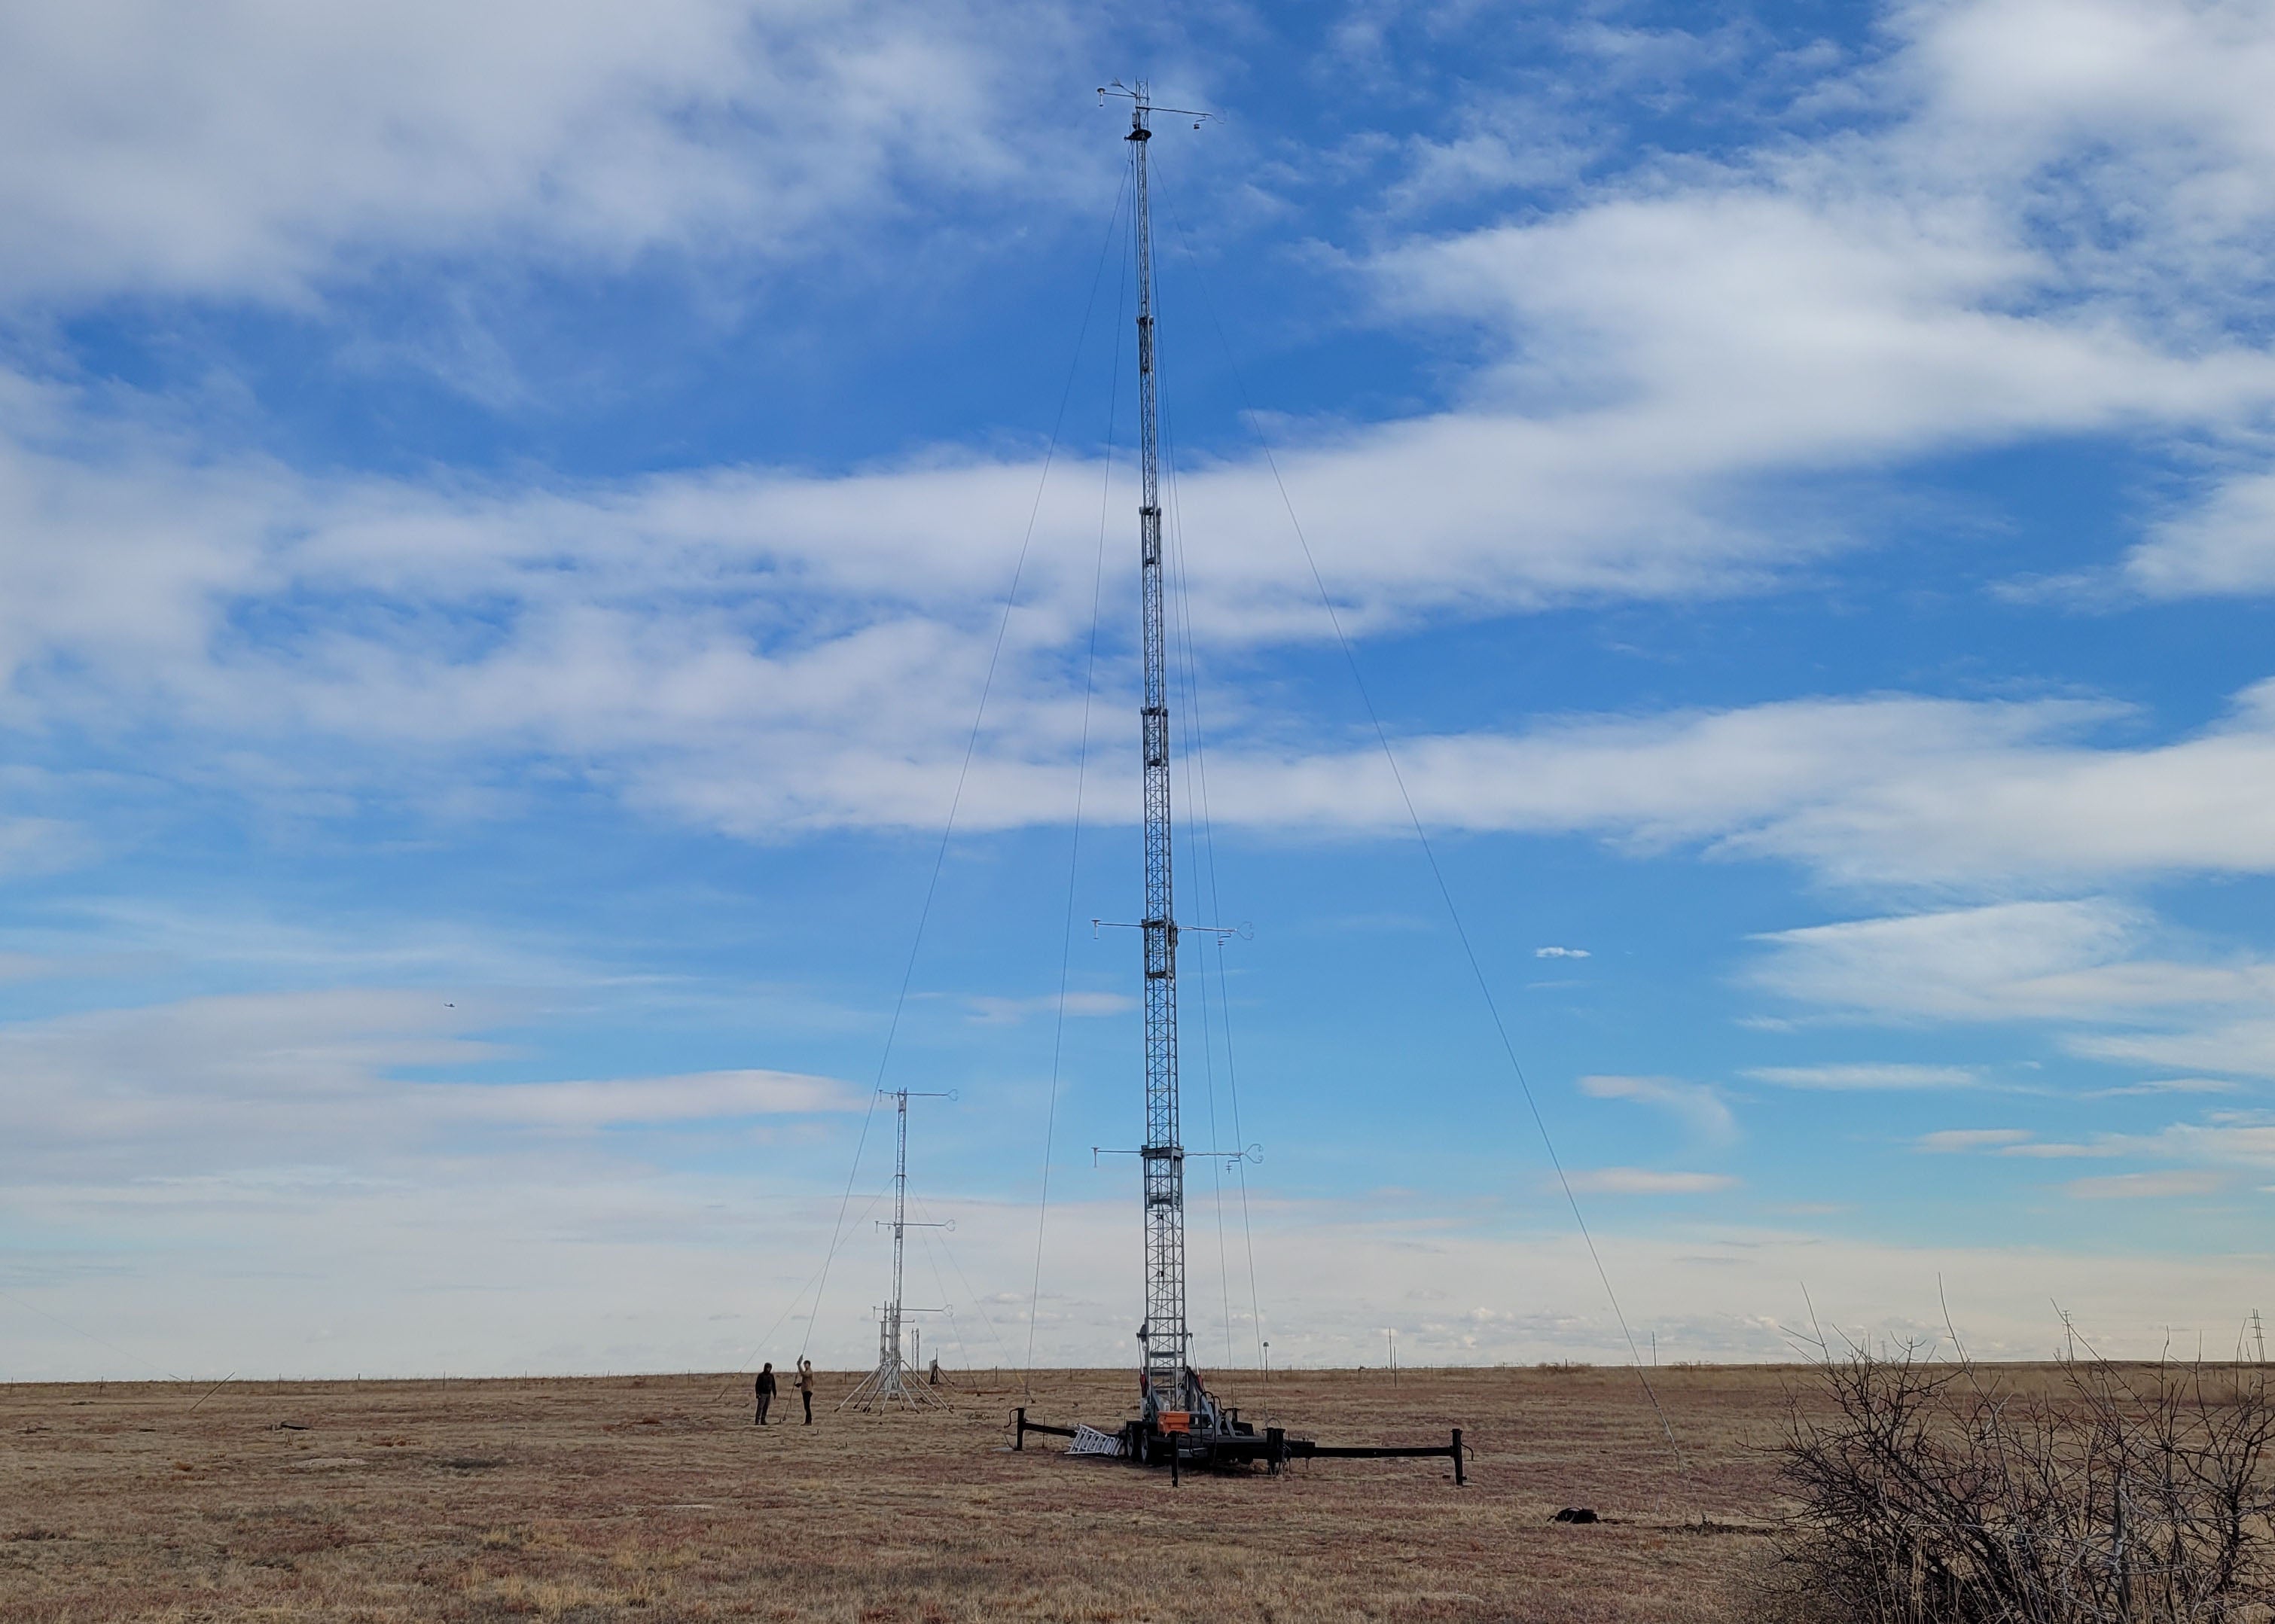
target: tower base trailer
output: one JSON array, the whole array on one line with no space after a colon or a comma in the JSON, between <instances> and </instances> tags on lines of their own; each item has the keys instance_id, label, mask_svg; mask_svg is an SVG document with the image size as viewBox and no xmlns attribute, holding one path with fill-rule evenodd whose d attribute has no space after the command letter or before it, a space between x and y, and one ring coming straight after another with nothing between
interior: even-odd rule
<instances>
[{"instance_id":1,"label":"tower base trailer","mask_svg":"<svg viewBox=\"0 0 2275 1624\"><path fill-rule=\"evenodd\" d=\"M1219 1412L1214 1425L1192 1426L1194 1417L1181 1412L1164 1412L1153 1420L1131 1420L1112 1433L1085 1426L1064 1427L1030 1421L1024 1406L1014 1410L1015 1450L1024 1451L1025 1436L1032 1433L1071 1439L1069 1453L1124 1459L1134 1464L1169 1467L1173 1482L1183 1469L1220 1470L1264 1464L1274 1475L1289 1461L1319 1459L1447 1458L1452 1462L1455 1485L1466 1485L1465 1449L1461 1428L1452 1429L1448 1444L1424 1446L1332 1446L1290 1435L1280 1427L1257 1428L1229 1409Z\"/></svg>"}]
</instances>

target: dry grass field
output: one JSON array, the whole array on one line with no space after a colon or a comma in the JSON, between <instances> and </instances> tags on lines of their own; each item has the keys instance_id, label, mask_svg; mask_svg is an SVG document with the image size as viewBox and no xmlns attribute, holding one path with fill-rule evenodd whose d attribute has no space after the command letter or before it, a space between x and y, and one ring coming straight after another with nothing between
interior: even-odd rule
<instances>
[{"instance_id":1,"label":"dry grass field","mask_svg":"<svg viewBox=\"0 0 2275 1624\"><path fill-rule=\"evenodd\" d=\"M1455 1488L1447 1462L1312 1462L1284 1475L1185 1478L1058 1454L1058 1439L1008 1450L1016 1378L967 1379L950 1414L862 1417L834 1409L850 1378L825 1374L813 1424L752 1427L745 1379L714 1376L494 1381L231 1384L209 1394L158 1384L0 1387L0 1620L1519 1620L1554 1624L1744 1620L1778 1510L1772 1453L1798 1371L1756 1367L1663 1370L1656 1382L1689 1460L1678 1466L1630 1371L1595 1369L1452 1371L1275 1374L1267 1395L1274 1420L1324 1442L1440 1442L1458 1424L1475 1449L1469 1487ZM1113 1425L1130 1394L1127 1373L1049 1372L1037 1377L1031 1414ZM1255 1377L1222 1378L1224 1396L1257 1419L1267 1398ZM1549 1520L1561 1505L1590 1506L1606 1520L1577 1528Z\"/></svg>"}]
</instances>

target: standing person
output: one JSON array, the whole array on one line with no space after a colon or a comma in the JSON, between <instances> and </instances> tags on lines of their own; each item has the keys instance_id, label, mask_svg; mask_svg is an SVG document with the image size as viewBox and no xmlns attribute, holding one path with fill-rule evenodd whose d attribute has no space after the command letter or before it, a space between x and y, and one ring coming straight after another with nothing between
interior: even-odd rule
<instances>
[{"instance_id":1,"label":"standing person","mask_svg":"<svg viewBox=\"0 0 2275 1624\"><path fill-rule=\"evenodd\" d=\"M777 1383L771 1363L767 1361L757 1378L754 1386L756 1413L754 1424L763 1426L767 1424L767 1415L772 1401L777 1392Z\"/></svg>"},{"instance_id":2,"label":"standing person","mask_svg":"<svg viewBox=\"0 0 2275 1624\"><path fill-rule=\"evenodd\" d=\"M796 1386L804 1405L804 1424L812 1424L812 1401L814 1388L812 1368L810 1359L801 1356L798 1363L798 1372Z\"/></svg>"}]
</instances>

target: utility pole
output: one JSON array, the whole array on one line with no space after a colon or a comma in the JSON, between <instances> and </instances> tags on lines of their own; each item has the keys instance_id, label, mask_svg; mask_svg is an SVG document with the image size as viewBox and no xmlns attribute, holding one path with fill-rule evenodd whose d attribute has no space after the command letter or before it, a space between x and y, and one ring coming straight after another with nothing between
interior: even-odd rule
<instances>
[{"instance_id":1,"label":"utility pole","mask_svg":"<svg viewBox=\"0 0 2275 1624\"><path fill-rule=\"evenodd\" d=\"M908 1101L912 1098L953 1098L952 1094L902 1090L884 1091L896 1101L897 1117L894 1216L889 1225L892 1235L892 1267L890 1299L880 1313L880 1347L878 1364L838 1406L866 1410L888 1407L896 1402L910 1408L938 1407L941 1401L933 1391L911 1377L903 1354L903 1325L904 1314L940 1311L905 1309L903 1296L904 1237L907 1227L950 1227L946 1223L911 1223L906 1219Z\"/></svg>"}]
</instances>

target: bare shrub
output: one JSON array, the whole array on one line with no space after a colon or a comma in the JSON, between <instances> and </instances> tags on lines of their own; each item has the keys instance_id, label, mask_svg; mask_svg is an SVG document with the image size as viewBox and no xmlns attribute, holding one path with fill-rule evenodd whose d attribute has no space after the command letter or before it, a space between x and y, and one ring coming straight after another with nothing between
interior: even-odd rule
<instances>
[{"instance_id":1,"label":"bare shrub","mask_svg":"<svg viewBox=\"0 0 2275 1624\"><path fill-rule=\"evenodd\" d=\"M2024 1391L2018 1377L1990 1380L1978 1367L1856 1352L1820 1365L1822 1408L1795 1407L1780 1465L1785 1487L1799 1502L1782 1552L1791 1589L1818 1615L1855 1624L2239 1624L2267 1619L2275 1598L2275 1497L2268 1482L2275 1412L2262 1370L2199 1366L2120 1368L2100 1361L2065 1361L2039 1391Z\"/></svg>"}]
</instances>

